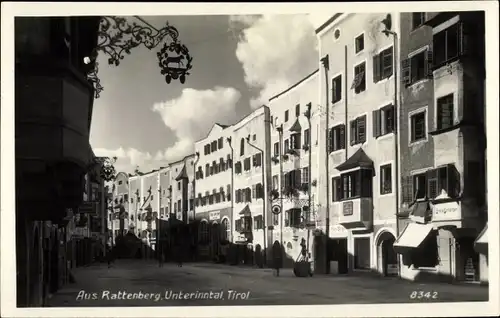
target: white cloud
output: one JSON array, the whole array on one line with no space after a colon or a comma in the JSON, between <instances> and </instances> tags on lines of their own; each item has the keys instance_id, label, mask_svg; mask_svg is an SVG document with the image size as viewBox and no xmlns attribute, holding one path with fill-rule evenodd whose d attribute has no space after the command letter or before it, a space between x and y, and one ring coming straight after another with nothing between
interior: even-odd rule
<instances>
[{"instance_id":1,"label":"white cloud","mask_svg":"<svg viewBox=\"0 0 500 318\"><path fill-rule=\"evenodd\" d=\"M176 160L194 152L194 142L207 134L214 123L219 122L223 124L231 123L235 115L235 106L241 97L241 93L237 90L233 88L221 87L215 87L214 89L208 90L197 90L189 88L184 89L180 97L167 101L154 104L152 110L160 115L165 125L173 131L177 138L175 144L164 151L156 154L154 159L170 160Z\"/></svg>"},{"instance_id":2,"label":"white cloud","mask_svg":"<svg viewBox=\"0 0 500 318\"><path fill-rule=\"evenodd\" d=\"M260 95L251 101L251 106L255 108L267 103L269 98L292 85L314 71L318 66L317 42L314 27L309 16L305 15L267 15L259 17L251 17L233 16L229 19L231 23L239 22L245 25L236 50L236 56L242 64L245 74L245 81L250 87L260 89Z\"/></svg>"}]
</instances>

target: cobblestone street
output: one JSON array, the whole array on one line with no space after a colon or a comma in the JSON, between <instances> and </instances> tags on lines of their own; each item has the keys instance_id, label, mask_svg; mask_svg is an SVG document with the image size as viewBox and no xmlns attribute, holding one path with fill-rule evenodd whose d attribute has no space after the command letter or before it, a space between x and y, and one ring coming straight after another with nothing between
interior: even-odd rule
<instances>
[{"instance_id":1,"label":"cobblestone street","mask_svg":"<svg viewBox=\"0 0 500 318\"><path fill-rule=\"evenodd\" d=\"M225 265L197 263L184 264L183 268L169 262L159 269L157 262L138 260L118 260L110 270L105 263L75 270L74 274L77 282L66 286L51 298L48 305L52 307L67 306L91 307L96 306L166 306L241 305L285 305L342 304L393 303L418 302L483 301L488 301L488 288L476 285L426 284L409 282L393 279L362 276L330 276L318 275L311 278L298 278L294 276L291 269L285 269L279 277L275 277L270 269L245 268ZM128 299L120 292L149 294L148 299ZM176 296L167 297L170 291L174 294L183 293L191 293L191 299L172 299ZM411 299L412 291L428 293L429 298ZM213 299L200 299L198 295L212 291ZM92 297L92 293L96 293L95 299L84 299ZM113 294L122 299L111 299Z\"/></svg>"}]
</instances>

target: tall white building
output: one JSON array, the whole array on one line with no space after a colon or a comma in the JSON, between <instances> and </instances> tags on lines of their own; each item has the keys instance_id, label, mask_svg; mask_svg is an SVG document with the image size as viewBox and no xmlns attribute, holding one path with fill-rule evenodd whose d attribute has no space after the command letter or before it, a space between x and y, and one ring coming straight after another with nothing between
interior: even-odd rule
<instances>
[{"instance_id":1,"label":"tall white building","mask_svg":"<svg viewBox=\"0 0 500 318\"><path fill-rule=\"evenodd\" d=\"M208 133L206 137L195 142L195 150L198 161L195 168L195 214L194 218L199 221L198 246L198 257L201 259L212 259L225 252L224 246L231 242L232 238L231 232L232 226L232 177L232 156L231 145L228 141L231 135L232 127L216 123Z\"/></svg>"},{"instance_id":2,"label":"tall white building","mask_svg":"<svg viewBox=\"0 0 500 318\"><path fill-rule=\"evenodd\" d=\"M394 75L394 39L392 35L382 33L388 13L358 14L341 13L334 16L317 30L320 58L320 103L329 114L322 119L320 157L328 160L328 164L320 165L323 169L319 182L322 200L326 205L322 212L328 224L324 231L328 239L325 266L336 264L329 271L376 271L397 275L397 258L392 247L396 237L396 203L397 183L395 178L396 162L395 143L396 111L394 105L395 88ZM399 30L399 13L390 13L391 30Z\"/></svg>"},{"instance_id":3,"label":"tall white building","mask_svg":"<svg viewBox=\"0 0 500 318\"><path fill-rule=\"evenodd\" d=\"M269 200L269 191L271 187L271 173L270 112L268 106L262 106L236 123L232 127L232 141L234 164L233 174L234 192L234 207L232 211L232 217L234 221L233 236L233 243L247 245L247 249L254 251L255 259L251 260L246 256L245 262L251 262L260 265L264 264L264 252L267 248L272 238L266 229L268 225L272 225Z\"/></svg>"},{"instance_id":4,"label":"tall white building","mask_svg":"<svg viewBox=\"0 0 500 318\"><path fill-rule=\"evenodd\" d=\"M319 71L316 70L291 87L273 97L269 101L270 115L270 128L271 176L270 189L272 218L268 225L272 225L271 244L280 244L285 248L287 262L283 265L290 266L301 254L303 241L313 259L313 235L312 230L317 224L316 215L321 203L318 193L321 162L318 156L320 146L320 129L319 125L321 116L318 100Z\"/></svg>"}]
</instances>

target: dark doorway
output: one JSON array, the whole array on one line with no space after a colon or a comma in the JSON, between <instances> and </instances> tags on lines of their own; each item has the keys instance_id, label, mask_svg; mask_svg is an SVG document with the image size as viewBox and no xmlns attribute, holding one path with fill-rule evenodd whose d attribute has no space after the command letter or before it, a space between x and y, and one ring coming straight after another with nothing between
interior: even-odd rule
<instances>
[{"instance_id":1,"label":"dark doorway","mask_svg":"<svg viewBox=\"0 0 500 318\"><path fill-rule=\"evenodd\" d=\"M477 282L480 280L479 263L479 255L474 249L474 245L475 237L461 237L457 239L460 249L459 251L461 268L458 269L459 274L457 276L460 280L470 282Z\"/></svg>"},{"instance_id":2,"label":"dark doorway","mask_svg":"<svg viewBox=\"0 0 500 318\"><path fill-rule=\"evenodd\" d=\"M339 239L329 239L329 253L330 261L336 261L338 264L338 274L348 274L348 255L347 242L347 238L341 238Z\"/></svg>"},{"instance_id":3,"label":"dark doorway","mask_svg":"<svg viewBox=\"0 0 500 318\"><path fill-rule=\"evenodd\" d=\"M395 237L388 232L381 234L385 237L382 237L380 242L381 246L382 268L382 272L384 276L398 276L398 263L397 254L394 249Z\"/></svg>"}]
</instances>

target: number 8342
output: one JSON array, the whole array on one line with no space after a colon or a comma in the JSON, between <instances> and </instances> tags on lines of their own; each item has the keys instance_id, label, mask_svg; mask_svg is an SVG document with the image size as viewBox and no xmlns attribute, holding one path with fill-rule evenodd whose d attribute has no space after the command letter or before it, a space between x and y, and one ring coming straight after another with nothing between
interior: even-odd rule
<instances>
[{"instance_id":1,"label":"number 8342","mask_svg":"<svg viewBox=\"0 0 500 318\"><path fill-rule=\"evenodd\" d=\"M410 295L410 299L437 299L438 297L438 292L432 291L434 292L416 291L412 291Z\"/></svg>"}]
</instances>

